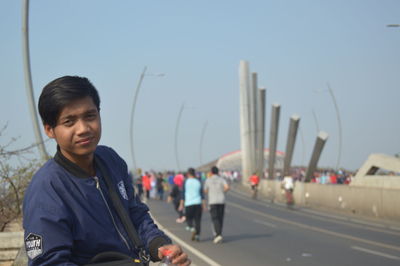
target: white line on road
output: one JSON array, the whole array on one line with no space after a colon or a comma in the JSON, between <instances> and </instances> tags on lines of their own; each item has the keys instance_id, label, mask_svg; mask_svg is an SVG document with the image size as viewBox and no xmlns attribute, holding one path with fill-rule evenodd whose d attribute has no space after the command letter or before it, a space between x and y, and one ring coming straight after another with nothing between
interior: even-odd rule
<instances>
[{"instance_id":1,"label":"white line on road","mask_svg":"<svg viewBox=\"0 0 400 266\"><path fill-rule=\"evenodd\" d=\"M257 223L270 227L274 227L272 228L278 227L274 224L263 221L255 219L256 220L252 220L256 223Z\"/></svg>"},{"instance_id":2,"label":"white line on road","mask_svg":"<svg viewBox=\"0 0 400 266\"><path fill-rule=\"evenodd\" d=\"M229 205L243 210L247 212L254 213L272 220L279 222L283 222L287 224L294 225L306 229L342 238L372 245L376 246L390 249L400 251L400 246L397 246L383 243L372 240L364 239L362 238L340 233L333 231L305 224L276 216L264 213L232 202Z\"/></svg>"},{"instance_id":3,"label":"white line on road","mask_svg":"<svg viewBox=\"0 0 400 266\"><path fill-rule=\"evenodd\" d=\"M308 209L302 209L302 211L312 213L316 215L328 217L341 220L355 222L364 225L366 225L381 228L386 228L397 231L400 231L400 227L397 227L393 225L384 224L376 222L372 222L361 220L362 219L351 218L344 216L334 215ZM387 232L392 234L394 233L395 235L395 232Z\"/></svg>"},{"instance_id":4,"label":"white line on road","mask_svg":"<svg viewBox=\"0 0 400 266\"><path fill-rule=\"evenodd\" d=\"M302 212L314 213L313 218L319 220L331 222L339 224L344 224L348 226L359 228L367 229L372 231L386 233L392 235L400 235L399 230L400 232L400 228L392 225L386 226L374 223L364 222L359 219L350 218L346 217L342 217L312 210L304 208L300 208L296 215L306 216L310 216L308 214ZM249 202L253 202L255 204L264 205L262 206L278 209L278 208L272 205L265 204L260 202L261 200L257 201L251 200L247 197L247 198L242 195L241 196L241 192L235 191L236 193L230 195L235 197L243 199ZM326 217L335 218L334 220L330 219ZM273 204L279 205L277 202ZM393 231L386 230L388 229Z\"/></svg>"},{"instance_id":5,"label":"white line on road","mask_svg":"<svg viewBox=\"0 0 400 266\"><path fill-rule=\"evenodd\" d=\"M387 258L395 260L400 260L400 257L395 256L384 253L381 252L368 249L356 246L352 246L351 248L356 250L371 254L384 257Z\"/></svg>"},{"instance_id":6,"label":"white line on road","mask_svg":"<svg viewBox=\"0 0 400 266\"><path fill-rule=\"evenodd\" d=\"M161 230L165 232L169 237L184 248L188 250L199 258L205 262L209 265L214 266L221 266L221 265L213 260L184 241L164 227L152 217L155 222Z\"/></svg>"}]
</instances>

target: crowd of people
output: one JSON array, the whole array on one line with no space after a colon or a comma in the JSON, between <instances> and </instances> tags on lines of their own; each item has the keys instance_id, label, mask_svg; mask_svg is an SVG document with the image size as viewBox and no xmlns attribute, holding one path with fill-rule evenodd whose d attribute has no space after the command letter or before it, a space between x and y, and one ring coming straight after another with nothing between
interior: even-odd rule
<instances>
[{"instance_id":1,"label":"crowd of people","mask_svg":"<svg viewBox=\"0 0 400 266\"><path fill-rule=\"evenodd\" d=\"M141 199L145 202L150 199L161 200L165 200L172 204L177 214L176 223L182 224L185 223L187 232L189 231L192 241L200 241L202 215L204 211L209 210L213 224L214 243L221 243L223 239L222 233L225 203L225 195L229 188L229 184L243 180L240 171L220 171L215 165L207 172L196 172L194 168L190 168L185 172L176 172L172 171L162 172L149 171L135 177L136 191ZM281 181L281 189L285 195L288 207L293 206L294 202L293 197L293 193L296 182L303 182L305 179L305 173L306 169L302 167L295 167L291 169L291 174L287 176L283 176L279 170L276 171L276 180ZM352 172L342 170L336 171L329 169L321 169L315 172L311 182L322 184L349 184L353 175ZM261 178L257 173L254 173L246 179L251 189L251 197L256 200L259 184L262 178L268 178L267 170Z\"/></svg>"},{"instance_id":2,"label":"crowd of people","mask_svg":"<svg viewBox=\"0 0 400 266\"><path fill-rule=\"evenodd\" d=\"M311 178L311 183L328 184L350 184L353 177L355 173L350 171L339 169L341 170L336 170L328 168L322 168L317 170L316 170ZM302 167L293 167L291 170L292 174L291 175L295 181L299 181L303 182L305 179L306 168Z\"/></svg>"},{"instance_id":3,"label":"crowd of people","mask_svg":"<svg viewBox=\"0 0 400 266\"><path fill-rule=\"evenodd\" d=\"M229 184L232 180L230 177L220 175L219 170L216 166L213 166L208 173L200 172L196 172L194 168L189 168L186 173L169 171L164 173L149 171L135 178L136 190L140 198L144 201L151 199L165 200L164 196L167 195L166 200L172 203L177 214L176 223L182 223L186 222L186 230L190 233L192 241L200 241L201 225L201 219L204 211L209 210L213 226L213 232L214 236L213 243L217 244L223 241L222 231L223 225L225 206L225 193L230 189Z\"/></svg>"},{"instance_id":4,"label":"crowd of people","mask_svg":"<svg viewBox=\"0 0 400 266\"><path fill-rule=\"evenodd\" d=\"M350 171L342 169L336 170L329 168L322 168L315 171L312 176L310 182L314 183L325 184L350 184L352 179L354 178L355 172ZM296 183L298 181L304 182L307 168L303 167L292 167L290 172L292 173L290 175ZM281 181L285 178L282 173L282 169L277 169L275 172L275 179ZM264 173L264 178L268 179L268 169L266 169Z\"/></svg>"}]
</instances>

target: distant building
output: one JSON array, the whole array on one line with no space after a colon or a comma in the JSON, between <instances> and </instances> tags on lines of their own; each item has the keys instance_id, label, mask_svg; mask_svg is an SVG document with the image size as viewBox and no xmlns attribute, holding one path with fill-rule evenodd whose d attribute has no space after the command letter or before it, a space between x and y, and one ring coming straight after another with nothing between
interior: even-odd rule
<instances>
[{"instance_id":1,"label":"distant building","mask_svg":"<svg viewBox=\"0 0 400 266\"><path fill-rule=\"evenodd\" d=\"M211 167L215 165L221 170L239 171L240 172L242 171L241 154L240 150L228 153L215 160L208 163L197 168L197 170L202 171L208 171ZM275 169L282 169L284 161L284 152L278 151L276 152ZM268 165L269 149L264 149L264 170Z\"/></svg>"}]
</instances>

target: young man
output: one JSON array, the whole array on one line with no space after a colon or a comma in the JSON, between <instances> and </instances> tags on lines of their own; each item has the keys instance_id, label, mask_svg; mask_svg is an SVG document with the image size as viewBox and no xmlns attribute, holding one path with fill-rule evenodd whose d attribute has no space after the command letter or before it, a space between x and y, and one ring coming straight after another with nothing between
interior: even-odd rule
<instances>
[{"instance_id":1,"label":"young man","mask_svg":"<svg viewBox=\"0 0 400 266\"><path fill-rule=\"evenodd\" d=\"M215 165L211 169L212 176L207 179L205 183L204 190L205 194L208 194L208 201L210 208L210 213L212 220L214 228L215 236L213 241L215 244L223 242L222 232L224 215L225 203L225 193L229 190L229 186L224 178L218 175L219 170Z\"/></svg>"},{"instance_id":2,"label":"young man","mask_svg":"<svg viewBox=\"0 0 400 266\"><path fill-rule=\"evenodd\" d=\"M54 158L46 162L34 176L25 194L23 210L23 222L25 233L25 246L29 260L29 265L80 265L88 263L96 254L109 251L119 252L139 259L138 251L130 239L112 203L104 178L104 168L112 180L121 201L152 260L157 261L163 257L162 252L166 249L172 250L173 262L179 265L189 265L190 261L178 245L171 245L171 240L156 226L148 213L149 209L134 194L132 181L129 177L126 164L111 147L97 146L101 136L100 101L97 91L87 78L67 76L56 79L46 85L41 93L38 106L46 134L57 142L57 152Z\"/></svg>"}]
</instances>

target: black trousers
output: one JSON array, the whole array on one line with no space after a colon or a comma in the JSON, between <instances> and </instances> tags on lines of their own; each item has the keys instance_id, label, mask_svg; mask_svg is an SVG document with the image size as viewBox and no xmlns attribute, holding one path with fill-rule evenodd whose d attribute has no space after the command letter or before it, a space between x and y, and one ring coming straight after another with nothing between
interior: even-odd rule
<instances>
[{"instance_id":1,"label":"black trousers","mask_svg":"<svg viewBox=\"0 0 400 266\"><path fill-rule=\"evenodd\" d=\"M179 218L182 218L184 215L183 211L180 211L179 208L180 204L180 200L175 200L173 201L174 207L179 216Z\"/></svg>"},{"instance_id":2,"label":"black trousers","mask_svg":"<svg viewBox=\"0 0 400 266\"><path fill-rule=\"evenodd\" d=\"M214 227L215 232L217 236L222 234L223 222L224 216L224 212L225 204L210 204L210 213L211 217Z\"/></svg>"},{"instance_id":3,"label":"black trousers","mask_svg":"<svg viewBox=\"0 0 400 266\"><path fill-rule=\"evenodd\" d=\"M201 230L201 224L202 208L201 204L197 204L199 205L194 205L186 206L185 209L185 213L187 224L189 227L193 227L193 222L196 234L199 235Z\"/></svg>"}]
</instances>

